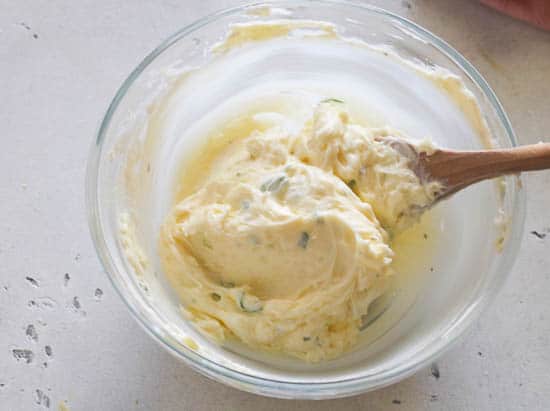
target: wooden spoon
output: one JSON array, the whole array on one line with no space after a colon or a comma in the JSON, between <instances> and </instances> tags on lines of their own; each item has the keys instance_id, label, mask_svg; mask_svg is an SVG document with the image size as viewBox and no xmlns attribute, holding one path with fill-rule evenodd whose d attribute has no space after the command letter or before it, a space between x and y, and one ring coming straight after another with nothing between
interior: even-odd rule
<instances>
[{"instance_id":1,"label":"wooden spoon","mask_svg":"<svg viewBox=\"0 0 550 411\"><path fill-rule=\"evenodd\" d=\"M504 175L537 170L550 169L550 143L542 143L507 149L498 149L474 151L459 151L443 149L437 149L431 153L423 152L418 152L416 147L404 140L391 137L387 142L393 148L411 160L410 166L422 182L439 181L443 187L435 199L434 203L453 194L462 189L480 181Z\"/></svg>"}]
</instances>

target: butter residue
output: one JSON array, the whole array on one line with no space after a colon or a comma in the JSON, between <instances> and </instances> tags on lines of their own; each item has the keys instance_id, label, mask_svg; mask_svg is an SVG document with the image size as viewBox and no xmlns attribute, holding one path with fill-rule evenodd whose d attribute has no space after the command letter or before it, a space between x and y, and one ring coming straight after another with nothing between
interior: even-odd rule
<instances>
[{"instance_id":1,"label":"butter residue","mask_svg":"<svg viewBox=\"0 0 550 411\"><path fill-rule=\"evenodd\" d=\"M449 97L459 108L476 131L482 143L486 149L493 148L495 144L488 127L485 119L482 114L475 95L468 89L460 77L446 70L439 67L430 71L417 67L418 72L426 77L443 90L444 90Z\"/></svg>"},{"instance_id":2,"label":"butter residue","mask_svg":"<svg viewBox=\"0 0 550 411\"><path fill-rule=\"evenodd\" d=\"M192 350L197 351L199 348L198 344L195 341L195 340L190 337L186 337L182 339L182 343L186 346Z\"/></svg>"},{"instance_id":3,"label":"butter residue","mask_svg":"<svg viewBox=\"0 0 550 411\"><path fill-rule=\"evenodd\" d=\"M335 25L327 22L308 20L275 20L271 21L265 21L235 24L231 25L227 37L219 43L213 46L212 51L216 53L223 53L244 45L248 43L267 41L281 37L289 36L294 33L298 34L304 37L331 38L336 38L337 36Z\"/></svg>"},{"instance_id":4,"label":"butter residue","mask_svg":"<svg viewBox=\"0 0 550 411\"><path fill-rule=\"evenodd\" d=\"M125 253L127 259L135 271L136 274L143 275L146 271L149 265L149 261L140 244L137 234L136 224L135 220L129 212L123 212L119 214L118 228L119 226L119 239Z\"/></svg>"}]
</instances>

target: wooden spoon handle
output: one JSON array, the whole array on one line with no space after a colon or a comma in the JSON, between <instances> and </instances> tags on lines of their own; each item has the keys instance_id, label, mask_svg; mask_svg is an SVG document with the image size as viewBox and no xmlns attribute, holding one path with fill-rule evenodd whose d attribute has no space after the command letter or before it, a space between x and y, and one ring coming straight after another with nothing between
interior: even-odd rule
<instances>
[{"instance_id":1,"label":"wooden spoon handle","mask_svg":"<svg viewBox=\"0 0 550 411\"><path fill-rule=\"evenodd\" d=\"M445 195L451 194L473 183L503 175L528 171L550 169L550 143L541 143L508 149L502 149L475 151L464 151L438 150L431 155L422 154L421 159L425 164L425 170L432 179L440 181L446 185Z\"/></svg>"}]
</instances>

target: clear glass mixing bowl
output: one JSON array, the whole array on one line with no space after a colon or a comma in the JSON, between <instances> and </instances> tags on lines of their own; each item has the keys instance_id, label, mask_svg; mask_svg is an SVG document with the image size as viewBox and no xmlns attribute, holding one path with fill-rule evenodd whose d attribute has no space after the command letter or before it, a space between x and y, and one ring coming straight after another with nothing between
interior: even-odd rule
<instances>
[{"instance_id":1,"label":"clear glass mixing bowl","mask_svg":"<svg viewBox=\"0 0 550 411\"><path fill-rule=\"evenodd\" d=\"M346 36L360 39L370 44L387 47L404 59L429 67L440 66L459 76L477 99L495 143L503 147L516 145L516 139L506 115L491 88L471 64L441 39L402 17L372 6L329 0L323 1L284 1L244 6L215 13L180 30L165 41L143 60L121 86L106 113L90 153L87 178L87 207L91 232L99 257L114 286L137 320L159 343L196 370L214 379L243 390L276 397L321 399L353 395L387 385L404 378L432 361L455 342L493 298L511 268L517 251L524 218L524 197L518 177L506 177L506 192L500 195L494 183L483 183L451 199L458 213L452 240L460 244L459 250L449 249L444 258L445 272L431 278L425 291L400 318L373 342L337 360L322 364L309 365L287 360L267 360L216 345L204 340L180 315L177 300L163 280L155 255L155 244L158 237L158 218L141 219L136 235L144 239L143 252L153 263L138 273L139 257L128 258L120 239L119 214L129 203L145 215L158 207L156 194L146 190L137 198L129 199L122 182L129 157L136 155L134 142L141 138L139 130L148 120L144 102L151 102L165 86L159 73L168 73L184 66L199 67L208 62L208 49L225 36L229 24L256 20L305 19L331 22ZM135 166L153 170L151 176L143 179L141 188L162 186L163 159L151 157L148 162L138 161ZM497 203L502 206L507 231L500 253L494 245L501 229L491 221L499 213ZM456 135L448 141L458 148L478 148L482 143ZM300 64L309 58L297 56L293 70L300 70ZM232 88L232 74L228 72L224 87ZM416 98L413 90L403 89L405 98ZM270 71L270 64L265 64L263 70ZM196 100L197 111L203 102Z\"/></svg>"}]
</instances>

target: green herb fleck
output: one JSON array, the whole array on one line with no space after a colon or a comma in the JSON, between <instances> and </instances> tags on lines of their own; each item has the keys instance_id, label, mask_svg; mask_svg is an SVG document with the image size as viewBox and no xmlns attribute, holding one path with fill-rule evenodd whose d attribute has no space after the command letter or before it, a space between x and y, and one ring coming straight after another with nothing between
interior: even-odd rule
<instances>
[{"instance_id":1,"label":"green herb fleck","mask_svg":"<svg viewBox=\"0 0 550 411\"><path fill-rule=\"evenodd\" d=\"M424 233L423 236L426 241L428 238L428 234L426 233Z\"/></svg>"},{"instance_id":2,"label":"green herb fleck","mask_svg":"<svg viewBox=\"0 0 550 411\"><path fill-rule=\"evenodd\" d=\"M221 300L221 296L219 294L215 293L211 293L210 295L213 300L216 301L216 302Z\"/></svg>"},{"instance_id":3,"label":"green herb fleck","mask_svg":"<svg viewBox=\"0 0 550 411\"><path fill-rule=\"evenodd\" d=\"M311 340L311 337L307 336L304 336L303 339L304 342L306 342Z\"/></svg>"},{"instance_id":4,"label":"green herb fleck","mask_svg":"<svg viewBox=\"0 0 550 411\"><path fill-rule=\"evenodd\" d=\"M299 240L297 244L298 244L298 246L304 249L306 249L307 248L310 237L308 233L306 232L302 232Z\"/></svg>"},{"instance_id":5,"label":"green herb fleck","mask_svg":"<svg viewBox=\"0 0 550 411\"><path fill-rule=\"evenodd\" d=\"M210 243L206 237L203 237L202 242L203 246L207 248L212 250L213 248L212 244Z\"/></svg>"},{"instance_id":6,"label":"green herb fleck","mask_svg":"<svg viewBox=\"0 0 550 411\"><path fill-rule=\"evenodd\" d=\"M230 281L222 281L224 280L220 281L221 286L225 288L233 288L235 287L235 283Z\"/></svg>"},{"instance_id":7,"label":"green herb fleck","mask_svg":"<svg viewBox=\"0 0 550 411\"><path fill-rule=\"evenodd\" d=\"M250 296L243 292L240 296L239 301L239 305L242 310L249 313L256 313L262 311L263 308L261 302L258 298L254 296Z\"/></svg>"},{"instance_id":8,"label":"green herb fleck","mask_svg":"<svg viewBox=\"0 0 550 411\"><path fill-rule=\"evenodd\" d=\"M351 180L347 182L348 187L353 191L355 191L357 184L356 180L355 179L351 179Z\"/></svg>"},{"instance_id":9,"label":"green herb fleck","mask_svg":"<svg viewBox=\"0 0 550 411\"><path fill-rule=\"evenodd\" d=\"M285 178L287 177L283 175L281 176L271 178L263 183L260 187L261 192L278 192L285 183L287 178Z\"/></svg>"},{"instance_id":10,"label":"green herb fleck","mask_svg":"<svg viewBox=\"0 0 550 411\"><path fill-rule=\"evenodd\" d=\"M338 103L343 104L344 102L344 101L339 99L333 98L328 98L326 99L321 101L321 103Z\"/></svg>"}]
</instances>

